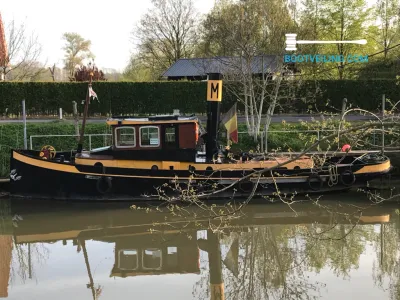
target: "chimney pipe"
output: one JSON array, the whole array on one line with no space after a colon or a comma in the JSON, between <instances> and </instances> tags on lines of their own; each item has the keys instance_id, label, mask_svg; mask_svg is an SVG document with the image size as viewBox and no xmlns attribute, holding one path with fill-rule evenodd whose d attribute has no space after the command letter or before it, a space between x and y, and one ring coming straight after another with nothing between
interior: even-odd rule
<instances>
[{"instance_id":1,"label":"chimney pipe","mask_svg":"<svg viewBox=\"0 0 400 300\"><path fill-rule=\"evenodd\" d=\"M211 162L215 153L218 153L218 146L217 142L219 125L220 111L220 103L222 99L222 74L218 73L208 73L207 92L207 129L206 152L206 158L207 162Z\"/></svg>"}]
</instances>

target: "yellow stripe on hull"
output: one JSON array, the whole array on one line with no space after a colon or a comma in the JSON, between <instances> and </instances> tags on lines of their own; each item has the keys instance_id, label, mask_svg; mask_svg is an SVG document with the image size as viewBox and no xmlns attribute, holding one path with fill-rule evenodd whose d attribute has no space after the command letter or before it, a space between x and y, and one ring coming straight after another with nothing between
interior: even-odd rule
<instances>
[{"instance_id":1,"label":"yellow stripe on hull","mask_svg":"<svg viewBox=\"0 0 400 300\"><path fill-rule=\"evenodd\" d=\"M112 177L139 178L160 179L164 179L171 180L175 179L175 176L149 176L127 175L116 175L116 174L80 172L75 166L66 164L52 162L50 161L37 159L25 156L13 151L13 157L14 159L29 165L51 170L63 172L70 173L85 175L90 175ZM179 179L188 180L206 180L210 178L206 177L179 177ZM223 179L230 180L237 180L240 178L225 178Z\"/></svg>"},{"instance_id":2,"label":"yellow stripe on hull","mask_svg":"<svg viewBox=\"0 0 400 300\"><path fill-rule=\"evenodd\" d=\"M149 176L127 175L122 175L97 173L81 172L73 165L48 161L29 157L13 151L13 158L18 161L22 162L29 165L56 171L85 175L91 175L115 177L138 178L165 179L170 180L176 178L173 176ZM207 166L212 166L214 170L251 170L251 168L264 168L273 167L262 163L245 163L241 164L194 164L197 170L205 170ZM389 171L391 166L389 161L387 161L382 163L374 165L364 166L353 174L381 173ZM159 169L168 167L170 162L146 162L146 164L142 163L138 169L146 169L146 166L149 170L152 165L159 163L160 165ZM130 166L133 169L137 161L126 161L126 166L123 164L117 164L116 168L126 168ZM176 171L177 164L180 164L180 170L188 170L190 163L172 162ZM190 180L205 180L209 178L205 177L179 177L179 179ZM94 163L99 161L80 159L85 163L81 165L94 165ZM281 177L276 177L285 179L292 178L299 178L299 176L283 176ZM237 180L241 177L235 177L233 178L221 178L225 180ZM101 161L105 167L110 167L114 165L107 165L105 160ZM121 161L113 161L117 163ZM109 162L113 162L111 159Z\"/></svg>"},{"instance_id":3,"label":"yellow stripe on hull","mask_svg":"<svg viewBox=\"0 0 400 300\"><path fill-rule=\"evenodd\" d=\"M386 172L384 171L389 171L391 166L390 160L387 161L379 164L373 165L368 165L363 167L359 170L353 173L356 174L375 173Z\"/></svg>"},{"instance_id":4,"label":"yellow stripe on hull","mask_svg":"<svg viewBox=\"0 0 400 300\"><path fill-rule=\"evenodd\" d=\"M208 167L212 167L214 171L227 170L251 170L261 168L272 168L287 161L287 159L277 159L273 161L249 162L227 164L199 163L182 162L170 161L151 161L129 160L103 160L87 158L75 158L76 165L80 165L93 166L100 161L104 167L140 169L151 169L152 166L157 166L159 170L170 170L170 166L174 166L174 170L181 171L188 170L189 166L193 166L200 171L205 171ZM313 159L300 159L284 165L285 168L290 169L294 169L295 167L299 167L303 169L309 169L314 167Z\"/></svg>"}]
</instances>

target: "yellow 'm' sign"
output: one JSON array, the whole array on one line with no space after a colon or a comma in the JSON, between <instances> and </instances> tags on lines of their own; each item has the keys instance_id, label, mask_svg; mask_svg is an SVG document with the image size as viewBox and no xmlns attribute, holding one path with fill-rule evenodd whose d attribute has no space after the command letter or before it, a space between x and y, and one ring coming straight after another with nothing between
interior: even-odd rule
<instances>
[{"instance_id":1,"label":"yellow 'm' sign","mask_svg":"<svg viewBox=\"0 0 400 300\"><path fill-rule=\"evenodd\" d=\"M207 101L221 101L222 99L222 80L208 80L207 95Z\"/></svg>"}]
</instances>

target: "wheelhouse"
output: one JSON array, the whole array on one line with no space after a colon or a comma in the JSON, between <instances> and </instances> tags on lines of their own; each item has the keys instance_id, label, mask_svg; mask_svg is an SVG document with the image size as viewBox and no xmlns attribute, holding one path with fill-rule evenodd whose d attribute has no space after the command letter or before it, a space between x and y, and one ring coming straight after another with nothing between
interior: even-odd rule
<instances>
[{"instance_id":1,"label":"wheelhouse","mask_svg":"<svg viewBox=\"0 0 400 300\"><path fill-rule=\"evenodd\" d=\"M159 159L167 155L171 159L175 158L183 159L187 161L195 161L196 151L201 148L201 141L200 136L203 131L198 118L194 117L170 116L157 116L153 117L114 117L107 120L107 124L111 126L112 136L112 149L114 153L125 153L129 152L133 155L141 153L141 158Z\"/></svg>"}]
</instances>

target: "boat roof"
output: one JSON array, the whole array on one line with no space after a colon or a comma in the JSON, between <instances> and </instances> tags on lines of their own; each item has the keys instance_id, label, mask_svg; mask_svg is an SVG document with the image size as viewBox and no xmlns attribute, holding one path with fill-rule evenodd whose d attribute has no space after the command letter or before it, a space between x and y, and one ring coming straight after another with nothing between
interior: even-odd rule
<instances>
[{"instance_id":1,"label":"boat roof","mask_svg":"<svg viewBox=\"0 0 400 300\"><path fill-rule=\"evenodd\" d=\"M199 120L197 117L193 116L168 115L158 115L156 116L141 117L133 116L114 116L110 118L106 121L108 125L126 125L131 124L129 125L142 124L153 124L176 123L185 123L198 122Z\"/></svg>"}]
</instances>

